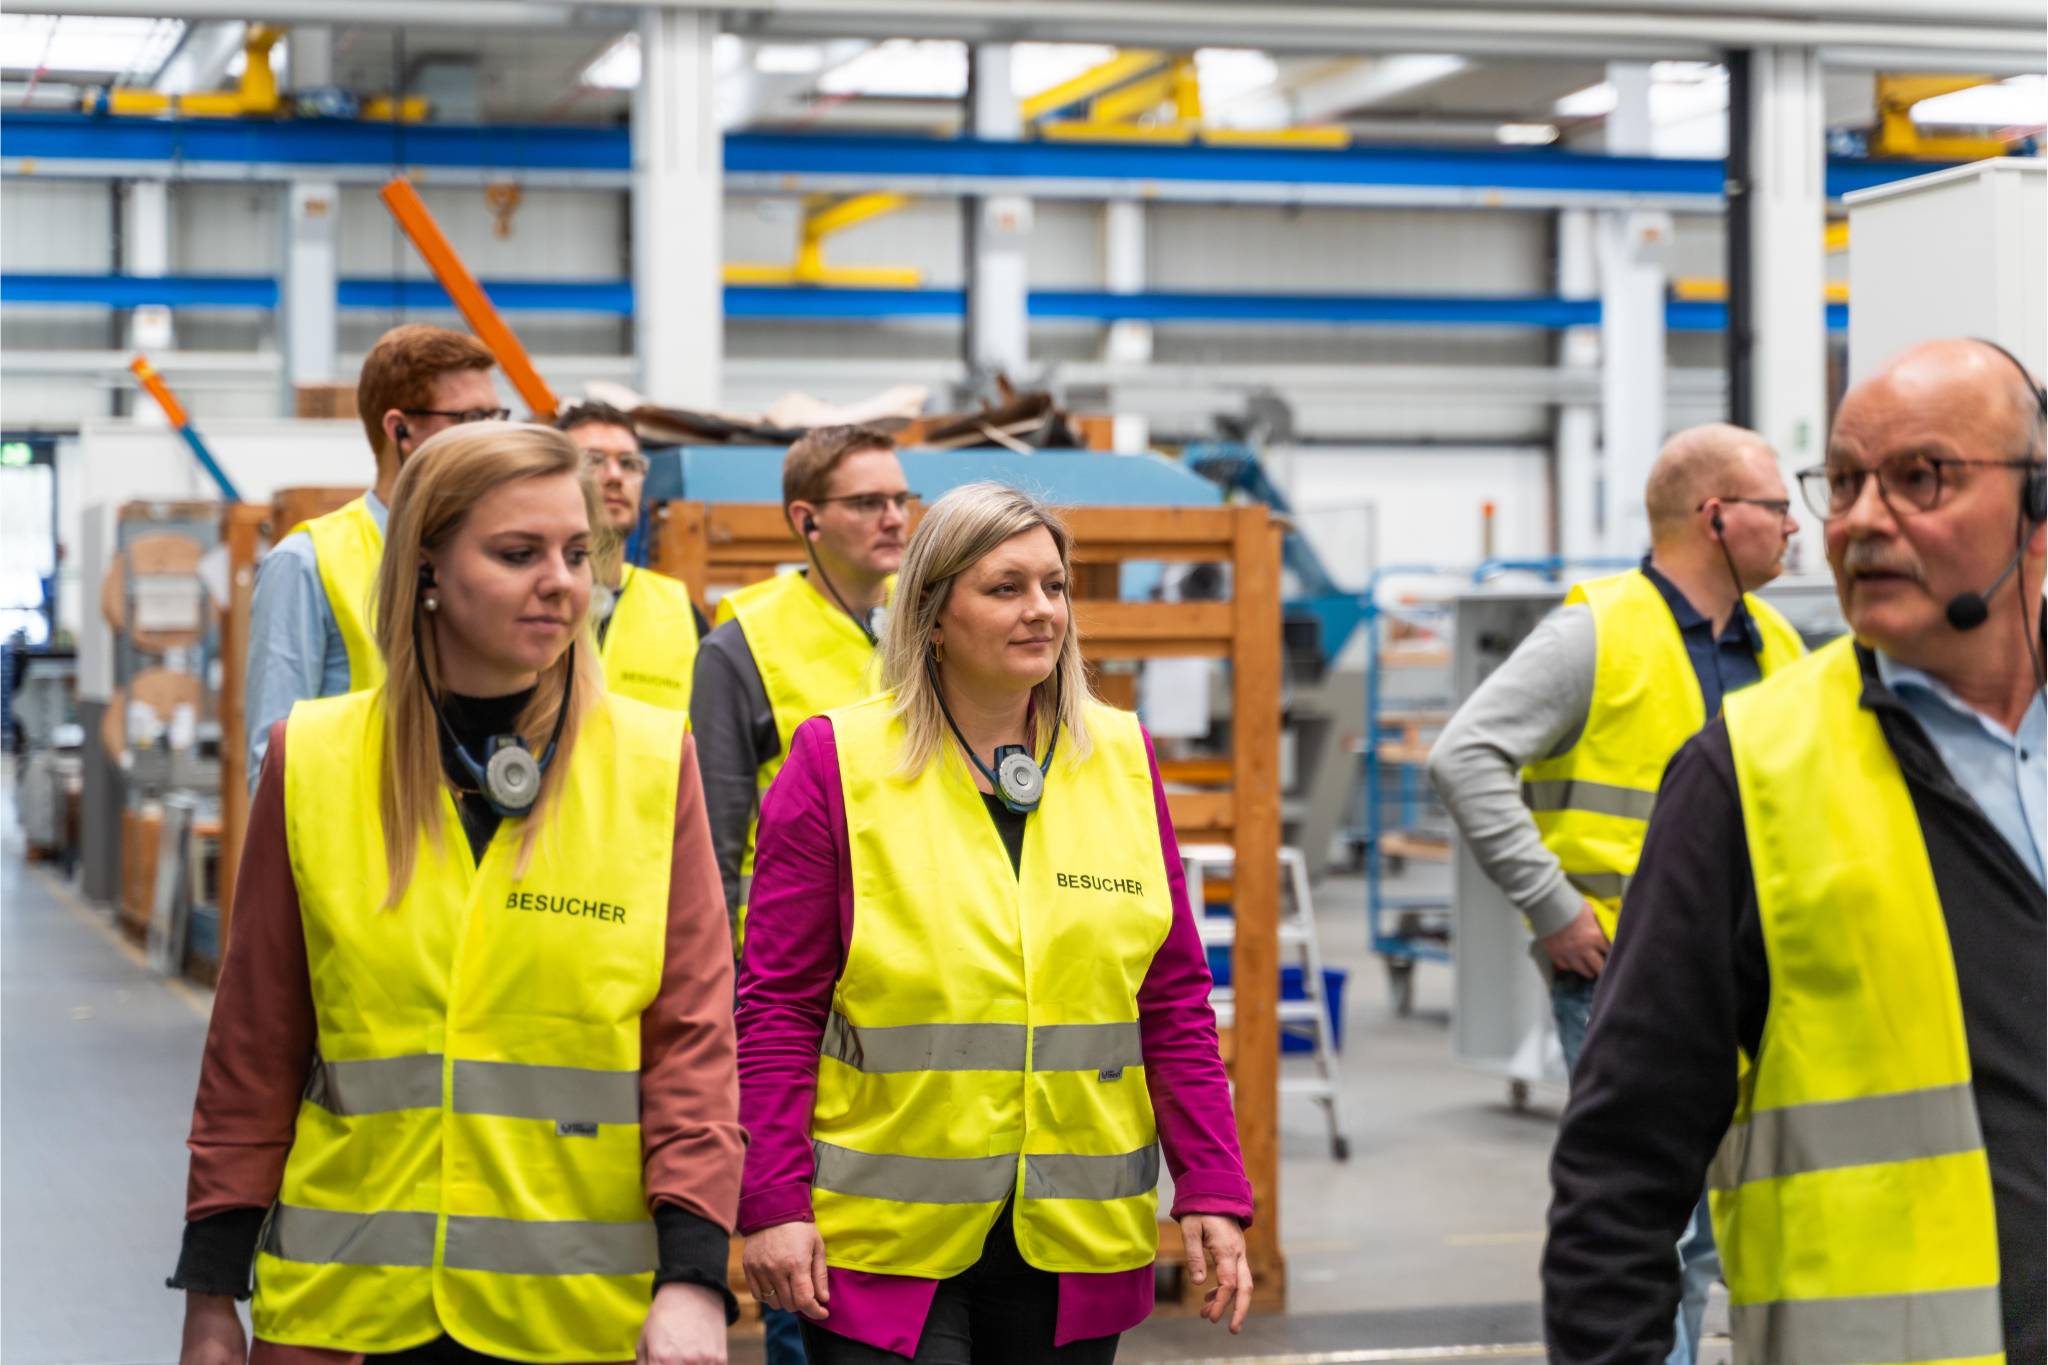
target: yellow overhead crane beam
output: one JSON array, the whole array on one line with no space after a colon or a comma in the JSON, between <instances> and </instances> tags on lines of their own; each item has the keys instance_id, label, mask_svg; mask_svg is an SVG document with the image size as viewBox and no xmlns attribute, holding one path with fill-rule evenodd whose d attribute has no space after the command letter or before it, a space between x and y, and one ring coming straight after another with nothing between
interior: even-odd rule
<instances>
[{"instance_id":1,"label":"yellow overhead crane beam","mask_svg":"<svg viewBox=\"0 0 2048 1365\"><path fill-rule=\"evenodd\" d=\"M1726 280L1710 277L1681 277L1671 280L1670 291L1674 299L1686 302L1724 302L1728 296L1728 286ZM1849 287L1847 281L1826 281L1823 292L1828 303L1846 303L1849 299Z\"/></svg>"},{"instance_id":2,"label":"yellow overhead crane beam","mask_svg":"<svg viewBox=\"0 0 2048 1365\"><path fill-rule=\"evenodd\" d=\"M2002 156L2008 148L2004 139L1996 138L1924 135L1910 116L1913 107L1924 100L1994 82L1995 78L1981 75L1911 75L1881 74L1876 77L1877 124L1871 136L1869 149L1872 156L1940 160L1970 161Z\"/></svg>"},{"instance_id":3,"label":"yellow overhead crane beam","mask_svg":"<svg viewBox=\"0 0 2048 1365\"><path fill-rule=\"evenodd\" d=\"M1198 69L1192 54L1170 54L1149 50L1124 51L1072 78L1020 102L1020 117L1048 140L1083 142L1135 142L1185 144L1198 141L1214 145L1341 148L1349 145L1349 132L1333 125L1270 130L1226 129L1205 127ZM1051 116L1084 101L1089 105L1086 118L1062 119Z\"/></svg>"},{"instance_id":4,"label":"yellow overhead crane beam","mask_svg":"<svg viewBox=\"0 0 2048 1365\"><path fill-rule=\"evenodd\" d=\"M729 284L870 287L914 287L922 283L923 271L911 266L830 266L825 263L823 252L825 238L900 209L911 199L906 194L877 192L857 195L835 201L829 196L807 196L796 258L792 264L736 263L725 265L722 278Z\"/></svg>"},{"instance_id":5,"label":"yellow overhead crane beam","mask_svg":"<svg viewBox=\"0 0 2048 1365\"><path fill-rule=\"evenodd\" d=\"M144 88L121 87L89 92L82 98L87 111L129 116L174 113L191 117L271 117L281 112L281 103L270 59L271 49L286 35L283 28L253 23L247 27L244 39L244 69L234 90L172 94Z\"/></svg>"}]
</instances>

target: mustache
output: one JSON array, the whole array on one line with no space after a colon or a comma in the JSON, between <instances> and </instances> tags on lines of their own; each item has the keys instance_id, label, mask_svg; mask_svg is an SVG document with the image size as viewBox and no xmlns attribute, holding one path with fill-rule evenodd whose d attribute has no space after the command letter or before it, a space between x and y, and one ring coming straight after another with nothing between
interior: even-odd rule
<instances>
[{"instance_id":1,"label":"mustache","mask_svg":"<svg viewBox=\"0 0 2048 1365\"><path fill-rule=\"evenodd\" d=\"M1901 556L1874 540L1859 540L1850 542L1845 548L1842 559L1842 572L1851 575L1870 572L1897 574L1924 585L1925 579L1922 568L1909 558Z\"/></svg>"}]
</instances>

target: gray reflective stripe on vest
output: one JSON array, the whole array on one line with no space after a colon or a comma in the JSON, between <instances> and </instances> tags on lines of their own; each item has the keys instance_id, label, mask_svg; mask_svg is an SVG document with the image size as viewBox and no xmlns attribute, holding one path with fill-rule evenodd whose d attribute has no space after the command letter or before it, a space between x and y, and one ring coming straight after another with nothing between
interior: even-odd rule
<instances>
[{"instance_id":1,"label":"gray reflective stripe on vest","mask_svg":"<svg viewBox=\"0 0 2048 1365\"><path fill-rule=\"evenodd\" d=\"M440 1108L442 1101L442 1054L427 1053L373 1059L345 1061L319 1060L312 1071L304 1096L305 1100L337 1116L346 1117L417 1108Z\"/></svg>"},{"instance_id":2,"label":"gray reflective stripe on vest","mask_svg":"<svg viewBox=\"0 0 2048 1365\"><path fill-rule=\"evenodd\" d=\"M753 874L746 874L739 877L738 882L738 894L736 904L740 906L745 906L750 904Z\"/></svg>"},{"instance_id":3,"label":"gray reflective stripe on vest","mask_svg":"<svg viewBox=\"0 0 2048 1365\"><path fill-rule=\"evenodd\" d=\"M814 1140L815 1187L840 1194L909 1203L956 1204L999 1202L1009 1195L1014 1185L1018 1157L1012 1154L978 1158L931 1158L864 1153Z\"/></svg>"},{"instance_id":4,"label":"gray reflective stripe on vest","mask_svg":"<svg viewBox=\"0 0 2048 1365\"><path fill-rule=\"evenodd\" d=\"M462 1114L609 1124L638 1124L640 1117L639 1072L462 1060L454 1063L452 1109Z\"/></svg>"},{"instance_id":5,"label":"gray reflective stripe on vest","mask_svg":"<svg viewBox=\"0 0 2048 1365\"><path fill-rule=\"evenodd\" d=\"M1958 1290L1730 1305L1730 1323L1735 1359L1750 1365L1880 1365L2002 1355L2004 1340L1999 1289L1991 1287Z\"/></svg>"},{"instance_id":6,"label":"gray reflective stripe on vest","mask_svg":"<svg viewBox=\"0 0 2048 1365\"><path fill-rule=\"evenodd\" d=\"M651 1220L623 1223L580 1221L545 1222L503 1218L450 1216L442 1260L447 1269L536 1276L651 1274L658 1266L657 1234Z\"/></svg>"},{"instance_id":7,"label":"gray reflective stripe on vest","mask_svg":"<svg viewBox=\"0 0 2048 1365\"><path fill-rule=\"evenodd\" d=\"M393 1211L373 1213L340 1212L278 1204L271 1213L263 1249L274 1257L295 1262L373 1266L432 1267L437 1216L432 1213Z\"/></svg>"},{"instance_id":8,"label":"gray reflective stripe on vest","mask_svg":"<svg viewBox=\"0 0 2048 1365\"><path fill-rule=\"evenodd\" d=\"M1650 817L1656 794L1652 791L1578 779L1524 781L1521 788L1523 803L1533 812L1573 811L1647 821Z\"/></svg>"},{"instance_id":9,"label":"gray reflective stripe on vest","mask_svg":"<svg viewBox=\"0 0 2048 1365\"><path fill-rule=\"evenodd\" d=\"M857 1028L836 1011L830 1014L821 1044L821 1053L864 1073L877 1074L934 1071L1022 1071L1025 1064L1026 1028L1019 1024L939 1024Z\"/></svg>"},{"instance_id":10,"label":"gray reflective stripe on vest","mask_svg":"<svg viewBox=\"0 0 2048 1365\"><path fill-rule=\"evenodd\" d=\"M1727 1191L1748 1183L1808 1172L1930 1158L1982 1149L1983 1143L1970 1084L1965 1084L1847 1100L1812 1103L1760 1111L1728 1130L1709 1172L1710 1188Z\"/></svg>"},{"instance_id":11,"label":"gray reflective stripe on vest","mask_svg":"<svg viewBox=\"0 0 2048 1365\"><path fill-rule=\"evenodd\" d=\"M1031 1067L1035 1071L1095 1071L1143 1066L1139 1024L1131 1023L1047 1025L1032 1029Z\"/></svg>"},{"instance_id":12,"label":"gray reflective stripe on vest","mask_svg":"<svg viewBox=\"0 0 2048 1365\"><path fill-rule=\"evenodd\" d=\"M1595 900L1623 900L1631 879L1629 875L1620 873L1584 873L1566 872L1566 881L1583 895Z\"/></svg>"},{"instance_id":13,"label":"gray reflective stripe on vest","mask_svg":"<svg viewBox=\"0 0 2048 1365\"><path fill-rule=\"evenodd\" d=\"M545 1222L498 1218L450 1216L442 1263L450 1269L512 1274L545 1275L595 1274L626 1275L654 1272L659 1257L653 1222L613 1223L577 1221ZM307 1263L427 1268L433 1266L436 1214L417 1212L353 1213L280 1205L272 1213L264 1250L281 1259Z\"/></svg>"},{"instance_id":14,"label":"gray reflective stripe on vest","mask_svg":"<svg viewBox=\"0 0 2048 1365\"><path fill-rule=\"evenodd\" d=\"M1032 1154L1025 1157L1024 1197L1028 1199L1068 1199L1109 1200L1141 1196L1158 1187L1160 1158L1156 1144L1130 1153L1113 1156L1086 1156L1070 1154Z\"/></svg>"}]
</instances>

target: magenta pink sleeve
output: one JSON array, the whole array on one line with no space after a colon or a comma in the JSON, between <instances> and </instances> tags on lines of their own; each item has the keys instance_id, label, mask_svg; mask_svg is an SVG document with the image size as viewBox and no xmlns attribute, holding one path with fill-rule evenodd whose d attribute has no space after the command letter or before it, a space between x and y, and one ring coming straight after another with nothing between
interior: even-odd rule
<instances>
[{"instance_id":1,"label":"magenta pink sleeve","mask_svg":"<svg viewBox=\"0 0 2048 1365\"><path fill-rule=\"evenodd\" d=\"M1146 740L1167 879L1173 905L1173 921L1166 938L1156 954L1139 993L1140 1029L1148 1088L1166 1161L1174 1186L1173 1218L1199 1213L1234 1216L1249 1227L1253 1213L1251 1190L1243 1166L1227 1076L1221 1060L1214 1013L1209 1001L1212 981L1192 908L1163 786L1149 736Z\"/></svg>"},{"instance_id":2,"label":"magenta pink sleeve","mask_svg":"<svg viewBox=\"0 0 2048 1365\"><path fill-rule=\"evenodd\" d=\"M833 730L825 718L813 718L796 729L787 759L763 799L738 983L737 1022L741 1121L750 1138L742 1179L738 1226L743 1234L785 1222L811 1220L812 1151L809 1135L820 1047L835 982L842 968L852 919L850 858Z\"/></svg>"}]
</instances>

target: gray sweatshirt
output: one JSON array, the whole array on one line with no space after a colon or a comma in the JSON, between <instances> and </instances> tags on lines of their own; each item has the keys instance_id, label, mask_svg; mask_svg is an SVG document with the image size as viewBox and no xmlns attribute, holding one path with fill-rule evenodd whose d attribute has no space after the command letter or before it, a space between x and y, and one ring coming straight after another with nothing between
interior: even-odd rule
<instances>
[{"instance_id":1,"label":"gray sweatshirt","mask_svg":"<svg viewBox=\"0 0 2048 1365\"><path fill-rule=\"evenodd\" d=\"M1591 708L1597 663L1597 637L1591 608L1579 603L1553 610L1456 711L1431 750L1428 766L1430 778L1480 867L1528 919L1538 938L1565 929L1585 909L1585 897L1568 883L1558 858L1543 843L1533 816L1522 801L1520 771L1528 763L1567 752L1579 739Z\"/></svg>"}]
</instances>

